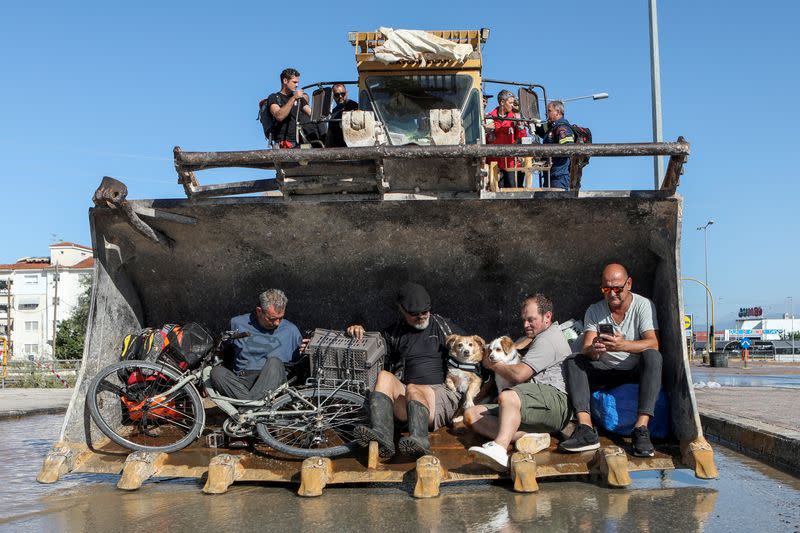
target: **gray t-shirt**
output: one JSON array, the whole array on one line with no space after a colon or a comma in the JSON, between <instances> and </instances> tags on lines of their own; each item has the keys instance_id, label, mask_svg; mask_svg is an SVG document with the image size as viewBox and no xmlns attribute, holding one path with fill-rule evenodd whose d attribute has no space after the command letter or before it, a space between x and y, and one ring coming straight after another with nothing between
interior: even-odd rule
<instances>
[{"instance_id":1,"label":"gray t-shirt","mask_svg":"<svg viewBox=\"0 0 800 533\"><path fill-rule=\"evenodd\" d=\"M626 340L640 341L644 332L651 330L658 330L655 306L650 300L635 293L631 293L633 298L632 302L622 322L618 325L613 319L612 314L605 299L592 305L587 309L584 320L585 331L591 331L598 332L598 324L610 324L614 326L615 331L623 335ZM600 356L599 363L606 368L611 369L625 370L635 368L639 361L639 354L633 354L626 352L606 352Z\"/></svg>"},{"instance_id":2,"label":"gray t-shirt","mask_svg":"<svg viewBox=\"0 0 800 533\"><path fill-rule=\"evenodd\" d=\"M563 366L563 361L572 354L568 343L560 329L558 323L554 322L549 328L534 337L521 361L531 367L535 374L530 380L540 384L550 385L562 392L566 393Z\"/></svg>"}]
</instances>

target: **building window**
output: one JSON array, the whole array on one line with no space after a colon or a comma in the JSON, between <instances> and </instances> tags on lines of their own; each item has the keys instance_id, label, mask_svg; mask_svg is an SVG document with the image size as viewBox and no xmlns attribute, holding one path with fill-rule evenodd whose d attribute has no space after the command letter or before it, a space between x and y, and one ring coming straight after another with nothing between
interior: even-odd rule
<instances>
[{"instance_id":1,"label":"building window","mask_svg":"<svg viewBox=\"0 0 800 533\"><path fill-rule=\"evenodd\" d=\"M25 331L28 332L34 332L38 331L38 327L39 325L38 321L25 321Z\"/></svg>"},{"instance_id":2,"label":"building window","mask_svg":"<svg viewBox=\"0 0 800 533\"><path fill-rule=\"evenodd\" d=\"M24 281L26 285L38 285L39 283L39 276L37 275L25 275L24 277Z\"/></svg>"},{"instance_id":3,"label":"building window","mask_svg":"<svg viewBox=\"0 0 800 533\"><path fill-rule=\"evenodd\" d=\"M22 301L18 306L19 311L20 310L34 310L38 308L39 304L38 302L26 302L22 303Z\"/></svg>"},{"instance_id":4,"label":"building window","mask_svg":"<svg viewBox=\"0 0 800 533\"><path fill-rule=\"evenodd\" d=\"M6 304L0 304L0 312L3 313L7 312L8 310L8 305Z\"/></svg>"},{"instance_id":5,"label":"building window","mask_svg":"<svg viewBox=\"0 0 800 533\"><path fill-rule=\"evenodd\" d=\"M25 354L29 354L38 355L39 351L39 345L37 344L25 344L24 346L24 350Z\"/></svg>"}]
</instances>

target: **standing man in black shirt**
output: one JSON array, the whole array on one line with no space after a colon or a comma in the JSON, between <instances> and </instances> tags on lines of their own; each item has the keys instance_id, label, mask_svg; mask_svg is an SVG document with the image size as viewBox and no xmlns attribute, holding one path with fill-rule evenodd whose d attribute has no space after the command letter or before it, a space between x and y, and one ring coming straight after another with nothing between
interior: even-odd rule
<instances>
[{"instance_id":1,"label":"standing man in black shirt","mask_svg":"<svg viewBox=\"0 0 800 533\"><path fill-rule=\"evenodd\" d=\"M345 111L353 111L358 109L358 103L348 98L348 94L345 85L341 83L337 83L332 86L332 92L334 100L336 104L331 113L330 118L333 121L329 123L326 144L327 147L347 147L344 140L341 122L342 116Z\"/></svg>"},{"instance_id":2,"label":"standing man in black shirt","mask_svg":"<svg viewBox=\"0 0 800 533\"><path fill-rule=\"evenodd\" d=\"M409 282L400 287L397 298L398 309L401 315L397 321L381 332L387 343L388 356L386 370L381 371L370 397L371 426L357 426L355 432L365 447L373 440L378 442L380 456L386 458L395 455L394 436L394 419L408 422L409 435L400 439L398 445L401 452L416 457L431 453L428 435L429 428L435 431L451 421L460 403L460 394L445 387L448 352L445 339L450 334L464 334L463 330L445 318L431 312L430 294L420 285ZM364 333L363 325L352 325L347 328L347 334L360 339Z\"/></svg>"},{"instance_id":3,"label":"standing man in black shirt","mask_svg":"<svg viewBox=\"0 0 800 533\"><path fill-rule=\"evenodd\" d=\"M281 71L281 90L270 95L267 100L268 109L273 118L271 130L271 141L280 148L296 148L298 144L298 123L311 117L311 110L308 97L299 87L300 73L291 67ZM299 116L303 112L306 116Z\"/></svg>"}]
</instances>

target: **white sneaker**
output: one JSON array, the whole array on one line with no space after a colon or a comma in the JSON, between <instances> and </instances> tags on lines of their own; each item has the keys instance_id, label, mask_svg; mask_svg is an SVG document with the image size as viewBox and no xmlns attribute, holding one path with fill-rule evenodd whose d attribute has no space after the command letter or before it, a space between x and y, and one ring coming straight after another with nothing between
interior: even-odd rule
<instances>
[{"instance_id":1,"label":"white sneaker","mask_svg":"<svg viewBox=\"0 0 800 533\"><path fill-rule=\"evenodd\" d=\"M468 450L475 462L489 467L498 472L506 472L508 469L508 457L507 450L493 441L489 441L481 446L472 446Z\"/></svg>"},{"instance_id":2,"label":"white sneaker","mask_svg":"<svg viewBox=\"0 0 800 533\"><path fill-rule=\"evenodd\" d=\"M534 454L550 447L551 439L549 433L527 433L516 441L515 447L518 452Z\"/></svg>"}]
</instances>

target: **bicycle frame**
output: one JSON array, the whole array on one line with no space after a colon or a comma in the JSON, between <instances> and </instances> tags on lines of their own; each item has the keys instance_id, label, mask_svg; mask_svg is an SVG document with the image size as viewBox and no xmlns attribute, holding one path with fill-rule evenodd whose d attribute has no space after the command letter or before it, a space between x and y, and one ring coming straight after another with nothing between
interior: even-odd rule
<instances>
[{"instance_id":1,"label":"bicycle frame","mask_svg":"<svg viewBox=\"0 0 800 533\"><path fill-rule=\"evenodd\" d=\"M164 366L182 375L173 386L149 400L151 405L159 405L170 400L173 395L188 386L195 387L202 394L204 390L208 398L228 416L229 420L246 427L256 425L259 419L279 415L283 417L314 415L325 405L325 401L320 405L315 405L304 397L299 391L311 388L318 390L322 388L332 388L330 397L343 389L363 395L364 382L360 380L347 379L323 382L321 368L311 374L318 377L308 378L302 387L294 387L288 382L269 392L264 399L249 400L227 397L217 392L211 385L210 375L213 367L219 364L217 356L224 341L230 338L228 331L216 340L214 347L207 353L198 369L185 372L164 360L159 362ZM278 411L272 408L272 404L285 394L290 395L296 402L300 402L303 408ZM243 408L250 408L241 413L239 409Z\"/></svg>"},{"instance_id":2,"label":"bicycle frame","mask_svg":"<svg viewBox=\"0 0 800 533\"><path fill-rule=\"evenodd\" d=\"M297 392L297 389L286 383L271 392L262 400L244 400L224 396L205 383L209 383L210 373L213 366L205 362L198 369L186 373L182 378L152 401L154 406L170 399L168 398L188 385L196 386L207 393L208 398L234 421L241 424L252 423L261 417L274 416L280 412L280 416L312 414L316 412L319 407L310 402ZM289 394L295 399L307 405L308 409L283 410L279 412L270 408L271 404L283 394ZM343 380L333 389L332 394L347 386L352 380ZM306 380L306 386L322 387L321 380ZM237 407L251 407L254 408L243 413L238 411ZM163 365L179 372L180 370L163 362Z\"/></svg>"}]
</instances>

